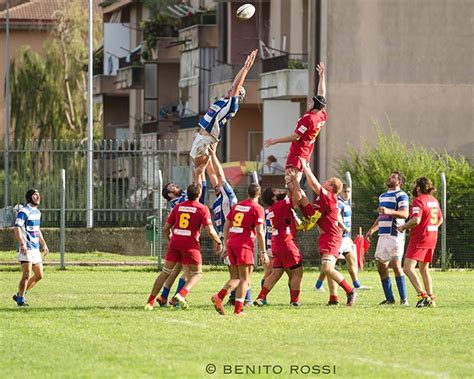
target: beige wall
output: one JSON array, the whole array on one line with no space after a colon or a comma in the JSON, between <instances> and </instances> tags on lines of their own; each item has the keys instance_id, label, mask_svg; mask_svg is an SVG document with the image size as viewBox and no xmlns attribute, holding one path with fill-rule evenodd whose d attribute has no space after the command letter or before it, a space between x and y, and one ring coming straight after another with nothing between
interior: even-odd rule
<instances>
[{"instance_id":1,"label":"beige wall","mask_svg":"<svg viewBox=\"0 0 474 379\"><path fill-rule=\"evenodd\" d=\"M48 37L48 32L35 30L34 31L10 29L10 56L13 60L23 46L29 45L32 50L38 53L42 51L42 46ZM0 94L1 92L0 101L0 138L3 138L5 131L5 112L4 96L6 64L5 60L6 38L5 30L0 28ZM11 134L13 131L11 128Z\"/></svg>"},{"instance_id":2,"label":"beige wall","mask_svg":"<svg viewBox=\"0 0 474 379\"><path fill-rule=\"evenodd\" d=\"M243 104L234 118L232 118L230 125L227 125L228 129L228 141L230 141L229 146L228 161L248 160L249 139L248 132L253 131L262 132L262 120L263 116L261 111L261 107L254 105L249 105ZM252 156L250 160L255 160Z\"/></svg>"},{"instance_id":3,"label":"beige wall","mask_svg":"<svg viewBox=\"0 0 474 379\"><path fill-rule=\"evenodd\" d=\"M388 130L387 118L405 142L420 144L439 151L459 152L474 160L474 66L472 38L472 25L473 3L469 0L420 0L415 2L408 0L361 0L349 2L345 0L330 0L328 4L328 37L327 66L329 113L326 131L320 136L327 149L324 157L329 176L335 172L334 164L345 152L348 146L360 148L366 139L373 144L375 138L372 120L377 119Z\"/></svg>"}]
</instances>

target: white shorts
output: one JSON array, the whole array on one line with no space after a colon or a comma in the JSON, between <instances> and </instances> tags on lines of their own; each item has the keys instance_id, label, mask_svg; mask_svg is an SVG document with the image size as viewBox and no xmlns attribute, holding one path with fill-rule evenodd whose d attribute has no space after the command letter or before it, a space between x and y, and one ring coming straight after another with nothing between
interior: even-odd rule
<instances>
[{"instance_id":1,"label":"white shorts","mask_svg":"<svg viewBox=\"0 0 474 379\"><path fill-rule=\"evenodd\" d=\"M401 260L403 256L404 252L404 248L405 242L404 238L383 235L378 237L378 241L376 246L375 259L376 259L382 262L388 262L396 259Z\"/></svg>"},{"instance_id":2,"label":"white shorts","mask_svg":"<svg viewBox=\"0 0 474 379\"><path fill-rule=\"evenodd\" d=\"M199 133L196 133L193 142L190 153L191 158L195 159L200 156L210 156L209 147L214 144L218 144L215 138L209 135L203 135Z\"/></svg>"},{"instance_id":3,"label":"white shorts","mask_svg":"<svg viewBox=\"0 0 474 379\"><path fill-rule=\"evenodd\" d=\"M26 255L22 254L18 251L18 261L21 262L30 262L34 265L40 263L42 263L42 258L41 254L39 250L28 250Z\"/></svg>"},{"instance_id":4,"label":"white shorts","mask_svg":"<svg viewBox=\"0 0 474 379\"><path fill-rule=\"evenodd\" d=\"M346 253L354 251L354 248L355 246L351 238L349 237L343 237L341 245L339 250L339 254L341 255L344 253Z\"/></svg>"}]
</instances>

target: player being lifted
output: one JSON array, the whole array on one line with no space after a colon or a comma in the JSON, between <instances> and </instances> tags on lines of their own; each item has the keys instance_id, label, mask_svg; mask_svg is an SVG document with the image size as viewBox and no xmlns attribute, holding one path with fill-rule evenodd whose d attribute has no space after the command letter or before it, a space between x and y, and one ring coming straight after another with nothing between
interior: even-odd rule
<instances>
[{"instance_id":1,"label":"player being lifted","mask_svg":"<svg viewBox=\"0 0 474 379\"><path fill-rule=\"evenodd\" d=\"M266 188L262 195L262 199L265 204L269 206L268 211L268 218L271 222L272 230L271 244L272 248L272 270L270 275L266 278L261 291L253 305L261 306L265 304L265 299L267 295L285 272L287 273L289 279L290 293L290 304L294 306L300 306L299 297L303 272L302 262L303 258L295 239L296 235L296 220L293 206L300 203L303 207L311 205L306 196L300 187L295 175L293 175L287 184L289 192L271 188Z\"/></svg>"},{"instance_id":2,"label":"player being lifted","mask_svg":"<svg viewBox=\"0 0 474 379\"><path fill-rule=\"evenodd\" d=\"M222 243L212 225L209 209L204 205L198 202L197 200L201 194L201 189L200 185L190 184L187 189L188 200L181 203L173 208L163 228L163 233L170 242L162 271L156 279L146 305L145 309L153 309L156 297L164 283L176 264L182 264L184 268L187 279L185 286L173 297L183 309L189 308L185 298L189 292L199 281L202 274L202 259L200 251L200 244L199 240L201 227L204 226L208 235L216 244L216 251L220 252L222 249Z\"/></svg>"},{"instance_id":3,"label":"player being lifted","mask_svg":"<svg viewBox=\"0 0 474 379\"><path fill-rule=\"evenodd\" d=\"M314 148L314 144L320 130L324 125L327 119L326 106L326 101L325 66L321 61L316 67L319 77L317 95L312 97L312 99L308 101L306 113L297 121L296 127L293 133L284 137L276 138L270 138L264 142L266 148L279 143L291 143L287 159L285 170L285 181L288 182L290 177L290 173L296 173L299 182L301 180L303 168L301 163L299 157L303 158L306 162L310 162ZM304 213L303 226L307 230L314 226L317 221L318 215L310 217Z\"/></svg>"},{"instance_id":4,"label":"player being lifted","mask_svg":"<svg viewBox=\"0 0 474 379\"><path fill-rule=\"evenodd\" d=\"M190 155L193 160L194 168L194 181L199 183L199 176L204 173L210 160L210 153L209 149L211 145L216 146L220 139L221 130L229 119L234 117L239 108L239 104L243 101L246 92L243 86L245 79L253 64L258 50L253 50L247 57L243 66L236 76L231 87L225 97L216 100L210 107L205 115L200 119L199 124L200 130L196 134L191 148Z\"/></svg>"}]
</instances>

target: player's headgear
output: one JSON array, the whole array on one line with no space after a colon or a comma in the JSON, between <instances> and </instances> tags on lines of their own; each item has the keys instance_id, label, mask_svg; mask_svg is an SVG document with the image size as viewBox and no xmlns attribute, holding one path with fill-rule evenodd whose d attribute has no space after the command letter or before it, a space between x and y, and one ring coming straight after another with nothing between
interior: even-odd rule
<instances>
[{"instance_id":1,"label":"player's headgear","mask_svg":"<svg viewBox=\"0 0 474 379\"><path fill-rule=\"evenodd\" d=\"M313 109L317 109L319 110L326 106L327 104L327 102L324 96L317 95L312 97L313 103L314 101Z\"/></svg>"},{"instance_id":2,"label":"player's headgear","mask_svg":"<svg viewBox=\"0 0 474 379\"><path fill-rule=\"evenodd\" d=\"M28 203L35 204L32 198L35 193L39 193L40 192L36 189L29 189L26 193L25 197L27 202Z\"/></svg>"}]
</instances>

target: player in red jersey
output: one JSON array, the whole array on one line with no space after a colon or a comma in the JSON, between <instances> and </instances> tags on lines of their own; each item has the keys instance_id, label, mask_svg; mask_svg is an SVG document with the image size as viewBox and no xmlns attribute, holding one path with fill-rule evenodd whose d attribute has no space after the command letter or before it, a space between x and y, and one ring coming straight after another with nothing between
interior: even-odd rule
<instances>
[{"instance_id":1,"label":"player in red jersey","mask_svg":"<svg viewBox=\"0 0 474 379\"><path fill-rule=\"evenodd\" d=\"M258 199L261 194L261 189L259 185L254 183L249 185L248 190L248 198L236 204L231 210L224 225L224 243L231 267L231 272L234 273L233 279L239 282L236 291L236 296L234 310L234 315L241 315L243 308L245 297L254 263L254 240L256 235L262 262L267 263L269 258L265 250L265 239L264 224L265 220L264 209L258 203ZM217 312L224 315L224 311L222 303L227 293L227 289L223 288L211 298Z\"/></svg>"},{"instance_id":2,"label":"player in red jersey","mask_svg":"<svg viewBox=\"0 0 474 379\"><path fill-rule=\"evenodd\" d=\"M262 195L262 199L265 204L269 206L268 211L268 217L271 223L272 229L272 235L271 242L273 259L272 260L272 269L271 274L267 277L257 298L253 305L261 306L265 304L265 299L267 295L285 272L286 272L289 278L290 294L290 304L294 306L300 306L299 297L303 272L302 264L303 258L295 239L296 235L296 218L293 208L295 204L299 204L303 206L311 205L303 191L301 189L295 175L288 184L289 195L284 191L272 188L266 188Z\"/></svg>"},{"instance_id":3,"label":"player in red jersey","mask_svg":"<svg viewBox=\"0 0 474 379\"><path fill-rule=\"evenodd\" d=\"M317 68L319 79L317 96L313 96L309 101L306 113L298 120L296 127L293 133L287 136L279 138L270 138L265 141L265 147L269 147L276 144L283 143L291 143L286 165L286 182L290 180L289 176L290 172L296 173L299 181L302 175L303 167L298 157L302 158L309 163L314 147L314 143L318 135L320 130L324 125L327 119L325 93L326 95L325 76L325 68L323 63L318 63Z\"/></svg>"},{"instance_id":4,"label":"player in red jersey","mask_svg":"<svg viewBox=\"0 0 474 379\"><path fill-rule=\"evenodd\" d=\"M347 306L351 306L355 303L356 295L353 289L346 281L340 272L335 269L335 265L339 255L339 250L342 240L342 236L338 224L338 220L339 212L337 195L341 192L343 185L339 178L333 177L329 179L321 185L314 175L309 166L304 160L301 160L305 174L307 178L309 186L318 196L315 202L316 209L320 211L322 215L317 224L321 232L318 243L321 260L321 270L327 276L330 296L328 305L338 304L337 289L337 284L343 288L347 295Z\"/></svg>"},{"instance_id":5,"label":"player in red jersey","mask_svg":"<svg viewBox=\"0 0 474 379\"><path fill-rule=\"evenodd\" d=\"M166 279L170 274L176 264L181 263L184 268L185 274L187 278L185 286L174 296L174 300L176 300L183 309L189 308L185 298L189 292L199 281L202 274L202 258L200 252L200 244L199 240L201 227L204 226L209 237L213 239L216 245L216 251L222 251L222 244L212 224L209 209L204 205L198 202L199 197L201 194L201 185L190 184L187 189L188 200L185 201L175 206L169 216L163 228L164 234L170 242L162 271L155 280L151 293L146 304L145 309L153 309L156 298Z\"/></svg>"},{"instance_id":6,"label":"player in red jersey","mask_svg":"<svg viewBox=\"0 0 474 379\"><path fill-rule=\"evenodd\" d=\"M432 195L436 190L433 186L431 180L425 177L421 177L416 180L412 193L415 197L412 203L411 212L409 221L398 227L398 231L410 230L410 239L405 258L403 269L418 294L418 301L416 307L435 306L433 291L432 280L429 270L429 265L432 261L437 242L438 232L438 227L442 224L443 220L442 214L439 203ZM425 289L423 290L415 270L417 262L419 262L419 269Z\"/></svg>"}]
</instances>

